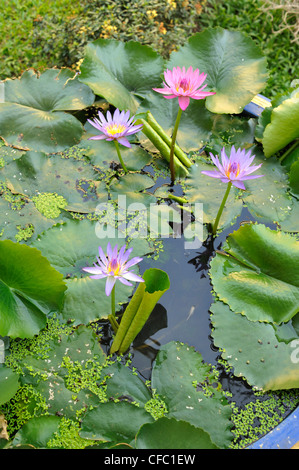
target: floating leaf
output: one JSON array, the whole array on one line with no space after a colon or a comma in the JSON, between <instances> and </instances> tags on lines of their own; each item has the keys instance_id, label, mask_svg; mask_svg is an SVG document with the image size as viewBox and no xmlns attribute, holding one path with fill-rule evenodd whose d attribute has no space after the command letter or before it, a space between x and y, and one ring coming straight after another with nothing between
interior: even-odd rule
<instances>
[{"instance_id":1,"label":"floating leaf","mask_svg":"<svg viewBox=\"0 0 299 470\"><path fill-rule=\"evenodd\" d=\"M111 313L111 298L106 296L105 289L106 279L90 279L88 276L81 279L67 279L66 281L67 291L62 312L61 311L62 317L66 320L73 320L74 325L83 324L87 324L92 321L100 319L107 319L109 314ZM129 297L132 295L134 287L125 286L121 283L118 283L115 290L116 304L117 305L127 302Z\"/></svg>"},{"instance_id":2,"label":"floating leaf","mask_svg":"<svg viewBox=\"0 0 299 470\"><path fill-rule=\"evenodd\" d=\"M86 149L85 154L94 166L104 171L109 169L112 162L115 164L120 165L116 151L114 142L107 141L103 140L99 141L89 140L84 139L80 142L79 147L80 148ZM121 155L129 172L130 170L136 171L141 170L145 166L151 163L152 159L151 155L139 146L134 144L132 144L131 148L121 147ZM96 135L96 131L93 127L94 132L88 132L85 137ZM86 128L90 129L86 124Z\"/></svg>"},{"instance_id":3,"label":"floating leaf","mask_svg":"<svg viewBox=\"0 0 299 470\"><path fill-rule=\"evenodd\" d=\"M18 389L20 385L19 381L19 377L17 373L16 373L10 369L4 366L0 367L0 405L2 405L8 401L14 396Z\"/></svg>"},{"instance_id":4,"label":"floating leaf","mask_svg":"<svg viewBox=\"0 0 299 470\"><path fill-rule=\"evenodd\" d=\"M149 176L144 174L127 174L118 181L112 181L109 187L111 195L111 199L117 203L119 197L121 197L126 201L124 202L126 209L127 213L131 212L135 212L136 210L140 210L140 205L145 208L152 204L156 203L156 198L152 195L145 191L155 185L155 181Z\"/></svg>"},{"instance_id":5,"label":"floating leaf","mask_svg":"<svg viewBox=\"0 0 299 470\"><path fill-rule=\"evenodd\" d=\"M135 437L140 427L146 423L152 423L154 420L150 414L143 409L127 402L123 401L117 403L111 402L99 404L96 408L90 411L87 411L82 421L80 436L87 439L111 441L114 442L130 443Z\"/></svg>"},{"instance_id":6,"label":"floating leaf","mask_svg":"<svg viewBox=\"0 0 299 470\"><path fill-rule=\"evenodd\" d=\"M210 170L212 169L211 165L201 162L196 162L190 169L190 174L186 181L185 196L190 204L203 204L203 223L208 224L213 224L217 214L226 190L226 184L215 178L211 178L201 173L203 171ZM236 188L232 187L220 221L219 228L224 228L230 225L230 224L235 218L241 214L243 205L242 200L238 198L238 191Z\"/></svg>"},{"instance_id":7,"label":"floating leaf","mask_svg":"<svg viewBox=\"0 0 299 470\"><path fill-rule=\"evenodd\" d=\"M12 442L12 446L30 445L35 448L40 449L47 448L47 443L53 438L55 434L58 430L61 418L57 416L41 416L29 419L16 434Z\"/></svg>"},{"instance_id":8,"label":"floating leaf","mask_svg":"<svg viewBox=\"0 0 299 470\"><path fill-rule=\"evenodd\" d=\"M212 335L216 346L222 349L221 355L233 367L235 376L245 377L248 383L253 387L264 390L280 390L285 389L298 388L299 384L298 361L291 359L294 355L294 346L290 343L281 342L277 339L273 325L264 323L249 321L245 316L232 312L229 307L222 302L218 301L211 305L213 330Z\"/></svg>"},{"instance_id":9,"label":"floating leaf","mask_svg":"<svg viewBox=\"0 0 299 470\"><path fill-rule=\"evenodd\" d=\"M145 384L128 366L125 366L119 362L115 362L105 368L105 374L109 377L107 380L106 387L107 396L116 399L120 399L124 397L143 406L152 398L149 388Z\"/></svg>"},{"instance_id":10,"label":"floating leaf","mask_svg":"<svg viewBox=\"0 0 299 470\"><path fill-rule=\"evenodd\" d=\"M263 225L253 224L247 224L242 226L228 237L223 248L224 253L219 253L212 259L210 273L213 287L219 299L228 304L233 311L244 315L251 321L273 322L278 324L289 321L299 310L299 279L298 274L299 252L299 243L294 237L279 231L271 230Z\"/></svg>"},{"instance_id":11,"label":"floating leaf","mask_svg":"<svg viewBox=\"0 0 299 470\"><path fill-rule=\"evenodd\" d=\"M41 255L40 251L35 248L13 242L9 240L0 241L0 289L1 293L0 298L0 334L4 336L19 337L23 338L28 337L32 337L40 331L46 324L46 314L61 308L66 287L62 279L62 275L54 269L46 258Z\"/></svg>"},{"instance_id":12,"label":"floating leaf","mask_svg":"<svg viewBox=\"0 0 299 470\"><path fill-rule=\"evenodd\" d=\"M198 427L196 427L187 422L177 420L173 418L161 418L153 423L144 424L139 431L136 438L136 448L139 449L219 449L211 440L209 434Z\"/></svg>"},{"instance_id":13,"label":"floating leaf","mask_svg":"<svg viewBox=\"0 0 299 470\"><path fill-rule=\"evenodd\" d=\"M189 38L188 43L177 51L172 53L166 67L171 69L175 66L199 68L203 72L207 74L206 82L208 85L207 89L216 91L215 95L207 97L205 101L207 109L214 113L241 113L243 109L251 100L257 94L265 87L267 78L266 60L252 39L240 31L230 31L220 28L210 28Z\"/></svg>"},{"instance_id":14,"label":"floating leaf","mask_svg":"<svg viewBox=\"0 0 299 470\"><path fill-rule=\"evenodd\" d=\"M41 152L28 151L18 159L5 166L0 172L0 176L4 179L9 189L15 192L31 198L42 193L55 193L64 197L71 207L73 211L93 211L99 202L96 190L96 185L95 181L98 176L92 167L81 162L71 159L64 159L57 155L50 157ZM94 186L90 191L89 185Z\"/></svg>"},{"instance_id":15,"label":"floating leaf","mask_svg":"<svg viewBox=\"0 0 299 470\"><path fill-rule=\"evenodd\" d=\"M18 363L21 368L24 375L23 380L32 385L35 391L43 397L47 406L47 411L51 414L58 414L72 419L76 419L76 412L88 406L94 406L99 403L99 398L89 379L90 375L95 374L95 379L100 377L101 368L105 362L106 357L100 346L97 336L93 330L82 325L70 332L62 333L47 343L47 349L41 354L29 354ZM96 374L98 370L98 377Z\"/></svg>"},{"instance_id":16,"label":"floating leaf","mask_svg":"<svg viewBox=\"0 0 299 470\"><path fill-rule=\"evenodd\" d=\"M79 142L83 132L83 125L72 115L63 111L69 111L80 110L93 104L94 96L90 89L75 78L75 73L68 69L48 69L39 76L32 70L25 71L20 79L5 80L4 85L4 92L5 102L0 103L0 121L1 135L8 143L24 148L47 152L59 152Z\"/></svg>"},{"instance_id":17,"label":"floating leaf","mask_svg":"<svg viewBox=\"0 0 299 470\"><path fill-rule=\"evenodd\" d=\"M292 202L288 190L289 184L286 170L277 159L266 159L261 151L255 145L252 149L252 155L255 155L254 164L263 164L258 170L254 172L254 175L262 175L264 177L245 181L246 191L242 192L242 198L249 211L257 220L274 222L279 223L287 217L292 208Z\"/></svg>"},{"instance_id":18,"label":"floating leaf","mask_svg":"<svg viewBox=\"0 0 299 470\"><path fill-rule=\"evenodd\" d=\"M299 90L290 98L285 100L271 111L271 122L267 124L263 132L262 143L264 151L266 157L270 157L294 140L299 137L298 114L299 116Z\"/></svg>"},{"instance_id":19,"label":"floating leaf","mask_svg":"<svg viewBox=\"0 0 299 470\"><path fill-rule=\"evenodd\" d=\"M135 114L140 101L144 96L147 91L160 84L160 76L163 71L163 65L164 61L161 56L148 46L132 41L126 42L122 42L111 39L99 39L86 45L85 56L80 68L80 72L79 80L89 86L96 95L103 97L114 106L122 110L129 110Z\"/></svg>"},{"instance_id":20,"label":"floating leaf","mask_svg":"<svg viewBox=\"0 0 299 470\"><path fill-rule=\"evenodd\" d=\"M192 150L197 150L202 147L207 140L211 132L213 124L213 114L206 109L203 100L191 100L189 105L182 115L177 135L177 143L184 151L188 152ZM158 93L150 92L145 98L138 109L138 113L145 113L149 110L167 135L171 136L179 108L177 99L168 100ZM141 143L143 144L142 133L140 136Z\"/></svg>"},{"instance_id":21,"label":"floating leaf","mask_svg":"<svg viewBox=\"0 0 299 470\"><path fill-rule=\"evenodd\" d=\"M210 365L204 363L200 354L191 347L186 344L173 341L161 347L153 365L152 374L152 387L166 404L168 410L167 417L185 421L196 427L200 427L204 431L209 434L212 442L221 448L228 447L232 439L230 418L231 414L231 409L224 398L223 394L220 390L216 388L216 381ZM209 397L197 389L196 385L204 384L210 389L211 393Z\"/></svg>"},{"instance_id":22,"label":"floating leaf","mask_svg":"<svg viewBox=\"0 0 299 470\"><path fill-rule=\"evenodd\" d=\"M59 224L42 234L32 245L38 248L41 252L66 279L67 288L62 313L64 319L73 319L76 325L81 322L86 323L101 318L106 318L111 312L111 300L105 295L105 287L106 279L90 279L88 275L82 271L83 267L92 266L97 260L99 245L105 252L109 241L114 247L117 243L119 247L127 243L123 233L111 226L107 232L101 229L103 238L100 238L100 222L85 220L71 220L63 224ZM143 256L152 252L152 248L146 240L133 239L128 245L134 248L134 256ZM123 285L119 283L116 288L116 303L126 303L132 293L133 287Z\"/></svg>"},{"instance_id":23,"label":"floating leaf","mask_svg":"<svg viewBox=\"0 0 299 470\"><path fill-rule=\"evenodd\" d=\"M290 171L290 178L289 176L290 182L290 190L292 194L298 198L299 198L299 158L298 160L294 162L291 166Z\"/></svg>"}]
</instances>

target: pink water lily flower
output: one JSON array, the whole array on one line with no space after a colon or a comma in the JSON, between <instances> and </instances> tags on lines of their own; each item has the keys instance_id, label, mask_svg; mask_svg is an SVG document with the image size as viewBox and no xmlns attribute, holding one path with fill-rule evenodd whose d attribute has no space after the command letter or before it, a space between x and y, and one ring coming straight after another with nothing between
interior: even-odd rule
<instances>
[{"instance_id":1,"label":"pink water lily flower","mask_svg":"<svg viewBox=\"0 0 299 470\"><path fill-rule=\"evenodd\" d=\"M211 152L210 155L212 161L219 170L209 171L202 171L201 173L211 177L218 178L225 183L231 182L236 187L243 190L246 189L243 181L262 177L264 175L250 175L255 171L260 168L262 164L256 165L251 165L256 155L251 155L251 149L246 153L245 149L240 148L237 150L232 146L230 155L228 158L223 147L221 151L221 163L218 156L215 157Z\"/></svg>"},{"instance_id":2,"label":"pink water lily flower","mask_svg":"<svg viewBox=\"0 0 299 470\"><path fill-rule=\"evenodd\" d=\"M102 133L99 135L93 136L88 139L91 140L100 140L104 139L108 141L117 141L121 144L125 146L130 148L131 144L126 137L133 134L137 133L142 128L142 124L140 125L135 125L134 116L130 117L130 111L125 112L118 109L116 109L113 115L107 110L106 117L99 111L98 113L99 119L95 118L92 120L88 119L88 122L94 127Z\"/></svg>"},{"instance_id":3,"label":"pink water lily flower","mask_svg":"<svg viewBox=\"0 0 299 470\"><path fill-rule=\"evenodd\" d=\"M116 245L113 250L109 241L107 247L107 257L104 253L103 249L99 246L99 256L97 259L98 264L94 263L94 267L87 267L81 268L87 272L93 274L90 278L97 279L107 278L105 289L106 296L109 296L117 280L118 280L125 285L132 286L130 281L137 282L145 282L142 278L127 269L142 261L143 258L135 257L128 261L128 259L133 249L133 248L126 249L126 245L122 246L118 253L118 246Z\"/></svg>"},{"instance_id":4,"label":"pink water lily flower","mask_svg":"<svg viewBox=\"0 0 299 470\"><path fill-rule=\"evenodd\" d=\"M172 71L167 69L164 73L165 82L163 82L164 88L153 88L153 90L164 95L166 99L178 98L180 108L184 111L188 106L190 102L190 98L198 100L203 99L210 95L214 95L216 92L206 92L202 91L208 84L201 86L206 79L207 75L203 73L199 74L199 69L195 70L190 66L186 72L185 66L181 69L180 67L174 67Z\"/></svg>"}]
</instances>

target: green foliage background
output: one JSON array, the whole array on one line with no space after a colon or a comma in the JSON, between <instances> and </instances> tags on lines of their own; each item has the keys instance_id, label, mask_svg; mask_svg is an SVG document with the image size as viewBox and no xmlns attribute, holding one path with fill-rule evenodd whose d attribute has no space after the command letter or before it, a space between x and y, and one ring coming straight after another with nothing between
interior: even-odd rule
<instances>
[{"instance_id":1,"label":"green foliage background","mask_svg":"<svg viewBox=\"0 0 299 470\"><path fill-rule=\"evenodd\" d=\"M149 45L168 59L170 52L184 44L191 35L208 27L220 26L224 28L243 31L249 35L262 50L268 61L270 77L264 94L270 98L278 92L286 90L294 77L296 64L296 46L290 30L286 30L277 35L272 34L282 22L282 10L262 11L263 0L232 0L225 2L218 0L163 0L116 0L51 0L47 2L43 0L2 0L0 22L0 79L17 76L30 67L40 71L53 66L76 68L83 55L86 43L101 38L114 38L120 40L136 40Z\"/></svg>"}]
</instances>

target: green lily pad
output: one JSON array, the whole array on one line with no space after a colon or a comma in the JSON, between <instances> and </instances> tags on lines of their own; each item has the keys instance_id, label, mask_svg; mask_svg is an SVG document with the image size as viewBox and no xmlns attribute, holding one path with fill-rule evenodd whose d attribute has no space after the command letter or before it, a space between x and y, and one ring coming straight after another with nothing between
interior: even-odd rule
<instances>
[{"instance_id":1,"label":"green lily pad","mask_svg":"<svg viewBox=\"0 0 299 470\"><path fill-rule=\"evenodd\" d=\"M10 400L15 394L20 386L18 374L13 371L9 368L8 368L4 366L0 367L0 405L2 405Z\"/></svg>"},{"instance_id":2,"label":"green lily pad","mask_svg":"<svg viewBox=\"0 0 299 470\"><path fill-rule=\"evenodd\" d=\"M66 287L60 274L52 267L47 259L41 255L40 251L32 247L15 243L9 240L0 241L0 288L1 294L0 299L0 309L1 313L0 322L0 335L5 336L18 337L23 338L28 337L32 337L40 331L46 324L46 314L52 311L59 310L61 307Z\"/></svg>"},{"instance_id":3,"label":"green lily pad","mask_svg":"<svg viewBox=\"0 0 299 470\"><path fill-rule=\"evenodd\" d=\"M97 335L89 328L81 325L69 333L62 334L55 338L48 343L46 352L38 356L29 355L21 360L19 365L21 366L24 376L23 380L27 383L31 384L34 388L45 400L47 407L47 411L51 414L58 414L69 418L76 419L76 412L90 406L96 406L99 402L99 397L90 382L90 374L96 374L96 370L100 379L101 369L106 360L106 356L100 346Z\"/></svg>"},{"instance_id":4,"label":"green lily pad","mask_svg":"<svg viewBox=\"0 0 299 470\"><path fill-rule=\"evenodd\" d=\"M41 234L31 245L38 248L41 252L50 262L52 266L62 273L64 277L69 278L87 276L87 274L82 272L82 267L92 266L98 255L98 247L101 246L105 253L109 240L112 246L118 244L119 248L126 243L126 239L123 233L111 227L112 232L104 238L98 238L98 221L82 220L71 220L55 226ZM134 247L132 256L143 256L152 252L152 249L146 240L142 240L142 244L137 240L133 240L127 245Z\"/></svg>"},{"instance_id":5,"label":"green lily pad","mask_svg":"<svg viewBox=\"0 0 299 470\"><path fill-rule=\"evenodd\" d=\"M244 315L251 321L255 322L260 321L280 324L289 321L299 310L299 279L298 274L299 252L299 243L294 237L279 231L272 230L260 224L247 224L242 226L228 237L223 248L224 253L217 253L211 262L210 274L213 286L218 298L230 306L233 311Z\"/></svg>"},{"instance_id":6,"label":"green lily pad","mask_svg":"<svg viewBox=\"0 0 299 470\"><path fill-rule=\"evenodd\" d=\"M105 368L105 373L109 378L107 381L107 386L106 390L108 398L120 399L124 396L128 397L132 401L139 403L140 406L144 406L152 397L149 389L139 377L138 375L134 374L131 368L118 362L115 362Z\"/></svg>"},{"instance_id":7,"label":"green lily pad","mask_svg":"<svg viewBox=\"0 0 299 470\"><path fill-rule=\"evenodd\" d=\"M59 152L79 142L83 133L83 126L73 115L63 111L70 111L79 110L92 105L94 96L90 88L81 83L75 77L75 73L68 69L49 69L38 76L32 69L24 72L20 79L5 80L4 85L5 102L0 103L0 120L1 136L9 143L25 149L30 149L47 152Z\"/></svg>"},{"instance_id":8,"label":"green lily pad","mask_svg":"<svg viewBox=\"0 0 299 470\"><path fill-rule=\"evenodd\" d=\"M80 142L79 147L80 148L86 149L85 155L87 156L92 164L104 171L108 169L112 162L120 165L114 142L103 140L99 141L87 140L90 136L97 135L96 129L87 123L85 126L86 131L85 138ZM132 144L131 148L127 148L123 146L120 146L121 155L128 170L136 171L140 170L152 162L152 156L138 145Z\"/></svg>"},{"instance_id":9,"label":"green lily pad","mask_svg":"<svg viewBox=\"0 0 299 470\"><path fill-rule=\"evenodd\" d=\"M251 180L245 181L246 191L239 191L233 187L230 192L229 197L220 220L220 228L227 227L235 218L241 214L243 202L254 217L262 222L273 222L280 223L289 216L293 207L291 197L288 191L289 187L288 175L286 170L277 159L266 159L263 154L256 146L251 146L252 155L255 155L254 164L263 164L253 175L263 175L263 178L259 178ZM190 169L189 176L186 180L185 195L189 203L203 203L203 223L213 223L223 198L226 188L226 183L222 183L219 179L200 174L202 170L216 170L215 165L210 165L202 161L197 161ZM215 155L220 153L221 148L216 152L211 152Z\"/></svg>"},{"instance_id":10,"label":"green lily pad","mask_svg":"<svg viewBox=\"0 0 299 470\"><path fill-rule=\"evenodd\" d=\"M141 205L145 209L152 204L156 204L156 197L149 193L145 191L154 186L155 182L150 176L143 174L127 174L117 181L115 180L112 181L109 187L111 196L111 200L117 202L121 196L125 200L126 212L130 213L140 209Z\"/></svg>"},{"instance_id":11,"label":"green lily pad","mask_svg":"<svg viewBox=\"0 0 299 470\"><path fill-rule=\"evenodd\" d=\"M55 434L58 430L61 418L57 416L40 416L28 420L16 434L12 442L13 446L29 445L35 448L40 449L47 448L47 443L53 438Z\"/></svg>"},{"instance_id":12,"label":"green lily pad","mask_svg":"<svg viewBox=\"0 0 299 470\"><path fill-rule=\"evenodd\" d=\"M282 230L286 232L299 232L299 207L298 200L295 198L291 198L290 203L291 210L284 220L280 221L279 225Z\"/></svg>"},{"instance_id":13,"label":"green lily pad","mask_svg":"<svg viewBox=\"0 0 299 470\"><path fill-rule=\"evenodd\" d=\"M90 279L88 276L80 279L75 278L66 280L67 291L61 315L65 321L72 320L74 325L83 324L87 324L93 321L101 319L107 319L109 314L111 313L111 298L106 296L105 289L106 279ZM133 294L134 286L126 286L119 282L115 288L115 298L116 306L128 302L129 297Z\"/></svg>"},{"instance_id":14,"label":"green lily pad","mask_svg":"<svg viewBox=\"0 0 299 470\"><path fill-rule=\"evenodd\" d=\"M24 205L20 208L12 209L11 204L2 197L0 197L0 211L2 215L0 226L1 239L9 239L14 241L31 243L39 234L48 229L55 224L64 222L72 217L66 211L58 215L55 219L46 217L35 207L34 203L30 201L26 201Z\"/></svg>"},{"instance_id":15,"label":"green lily pad","mask_svg":"<svg viewBox=\"0 0 299 470\"><path fill-rule=\"evenodd\" d=\"M255 146L252 149L252 155L255 155L254 164L257 165L262 163L262 165L258 170L254 172L254 175L263 175L263 177L251 180L245 181L246 191L242 192L242 198L244 203L250 212L254 217L262 222L267 221L279 223L284 220L288 216L292 209L292 203L290 195L288 191L289 184L288 177L286 170L276 158L270 159L266 159L262 152Z\"/></svg>"},{"instance_id":16,"label":"green lily pad","mask_svg":"<svg viewBox=\"0 0 299 470\"><path fill-rule=\"evenodd\" d=\"M67 290L61 315L65 320L72 319L76 325L81 322L85 324L100 318L106 318L111 312L111 299L106 296L105 291L106 279L90 279L88 274L82 271L83 267L92 266L97 260L99 245L105 252L109 241L114 247L117 243L119 248L127 242L122 233L111 227L113 231L113 237L110 231L110 236L102 239L97 236L98 221L80 220L71 220L63 224L56 225L42 234L32 243L51 263L66 279ZM153 251L149 244L145 239L141 241L137 239L132 241L127 245L134 248L131 256L143 256ZM118 283L116 287L116 304L126 303L131 295L134 287L126 286Z\"/></svg>"},{"instance_id":17,"label":"green lily pad","mask_svg":"<svg viewBox=\"0 0 299 470\"><path fill-rule=\"evenodd\" d=\"M228 447L232 439L230 418L231 414L231 409L219 388L216 390L216 380L210 365L203 362L201 354L188 345L173 341L161 347L154 363L152 373L152 387L166 404L168 410L167 417L179 420L187 421L192 425L200 428L209 434L212 442L221 448ZM201 391L197 390L196 384L206 383L212 394L208 397Z\"/></svg>"},{"instance_id":18,"label":"green lily pad","mask_svg":"<svg viewBox=\"0 0 299 470\"><path fill-rule=\"evenodd\" d=\"M96 189L96 180L98 175L91 166L79 161L72 159L65 159L57 155L49 157L43 153L30 151L0 170L0 175L7 185L9 189L16 193L22 194L27 197L32 198L42 193L55 193L64 197L73 211L94 211L99 201Z\"/></svg>"},{"instance_id":19,"label":"green lily pad","mask_svg":"<svg viewBox=\"0 0 299 470\"><path fill-rule=\"evenodd\" d=\"M263 132L262 143L264 151L266 157L270 157L283 148L291 142L299 137L298 115L299 113L299 90L290 98L285 100L272 110L270 123L267 124Z\"/></svg>"},{"instance_id":20,"label":"green lily pad","mask_svg":"<svg viewBox=\"0 0 299 470\"><path fill-rule=\"evenodd\" d=\"M261 52L252 39L240 31L229 31L218 27L207 29L189 38L188 43L177 51L172 53L166 66L169 70L175 66L199 68L200 72L207 73L207 89L216 91L216 95L208 96L205 101L207 109L214 113L226 113L239 114L252 99L257 94L265 87L267 78L266 61Z\"/></svg>"},{"instance_id":21,"label":"green lily pad","mask_svg":"<svg viewBox=\"0 0 299 470\"><path fill-rule=\"evenodd\" d=\"M218 179L209 177L201 173L202 171L211 170L212 166L204 162L196 162L190 169L188 178L186 179L185 196L190 204L203 204L203 223L208 224L213 224L225 193L227 185ZM220 220L219 227L222 229L230 225L233 220L241 214L243 205L242 201L238 196L239 192L236 187L232 187L225 206Z\"/></svg>"},{"instance_id":22,"label":"green lily pad","mask_svg":"<svg viewBox=\"0 0 299 470\"><path fill-rule=\"evenodd\" d=\"M289 175L290 183L290 190L293 195L298 198L299 198L299 158L298 160L294 162L291 166L290 171L290 177Z\"/></svg>"},{"instance_id":23,"label":"green lily pad","mask_svg":"<svg viewBox=\"0 0 299 470\"><path fill-rule=\"evenodd\" d=\"M162 74L164 61L161 56L148 46L132 41L122 42L111 39L99 39L86 45L85 56L80 68L80 72L79 80L89 86L95 94L104 98L115 107L121 110L129 110L133 113L135 113L140 102L147 91L159 85L160 81L160 75Z\"/></svg>"},{"instance_id":24,"label":"green lily pad","mask_svg":"<svg viewBox=\"0 0 299 470\"><path fill-rule=\"evenodd\" d=\"M180 148L187 152L201 148L208 139L213 126L213 114L206 109L203 100L190 100L189 106L182 114L177 135L177 142ZM161 94L153 92L147 94L147 95L138 108L138 113L144 113L149 110L168 136L172 135L173 129L179 109L178 100L174 99L169 100L164 98ZM142 131L141 129L140 138L142 145L147 145L147 140L142 138Z\"/></svg>"},{"instance_id":25,"label":"green lily pad","mask_svg":"<svg viewBox=\"0 0 299 470\"><path fill-rule=\"evenodd\" d=\"M263 390L278 390L298 388L299 384L298 361L291 359L294 355L294 348L291 343L286 343L277 339L273 325L264 323L249 321L245 316L232 312L228 306L222 302L218 301L213 303L210 309L212 313L211 319L213 326L212 337L213 335L215 345L222 349L221 356L232 366L234 371L234 375L244 377L252 387Z\"/></svg>"},{"instance_id":26,"label":"green lily pad","mask_svg":"<svg viewBox=\"0 0 299 470\"><path fill-rule=\"evenodd\" d=\"M201 429L190 424L190 423L172 418L161 418L153 423L144 424L139 431L136 438L136 448L139 449L219 449L211 440L209 434Z\"/></svg>"},{"instance_id":27,"label":"green lily pad","mask_svg":"<svg viewBox=\"0 0 299 470\"><path fill-rule=\"evenodd\" d=\"M146 423L151 423L155 420L149 413L142 408L136 406L125 401L116 403L112 402L99 404L96 408L86 413L83 419L81 427L80 436L87 439L102 440L115 442L130 443L135 437L140 427Z\"/></svg>"}]
</instances>

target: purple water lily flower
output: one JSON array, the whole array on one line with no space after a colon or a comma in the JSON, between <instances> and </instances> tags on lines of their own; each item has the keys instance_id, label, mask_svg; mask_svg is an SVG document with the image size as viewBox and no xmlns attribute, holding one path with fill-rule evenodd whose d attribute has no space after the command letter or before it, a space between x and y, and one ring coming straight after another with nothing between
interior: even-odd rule
<instances>
[{"instance_id":1,"label":"purple water lily flower","mask_svg":"<svg viewBox=\"0 0 299 470\"><path fill-rule=\"evenodd\" d=\"M142 124L140 125L135 125L134 116L130 117L130 111L125 112L118 109L116 109L113 115L107 110L106 117L99 111L98 113L99 119L95 118L92 120L88 119L88 122L94 127L102 133L102 134L90 137L89 140L100 140L104 139L108 141L117 141L122 145L130 148L131 144L126 137L133 134L137 133L142 128Z\"/></svg>"},{"instance_id":2,"label":"purple water lily flower","mask_svg":"<svg viewBox=\"0 0 299 470\"><path fill-rule=\"evenodd\" d=\"M198 100L203 99L210 95L214 95L216 92L204 92L203 89L208 85L206 84L201 87L206 79L207 75L203 73L199 74L199 69L195 70L190 66L186 72L186 68L174 67L172 71L167 69L164 73L165 82L163 82L164 88L153 88L153 90L164 95L166 99L178 98L180 108L184 111L188 106L190 102L190 98Z\"/></svg>"},{"instance_id":3,"label":"purple water lily flower","mask_svg":"<svg viewBox=\"0 0 299 470\"><path fill-rule=\"evenodd\" d=\"M104 253L103 249L99 246L99 256L97 259L98 264L94 263L94 267L87 267L81 268L87 272L93 274L90 278L97 279L107 278L105 289L106 296L109 296L117 280L118 280L125 285L132 286L130 281L137 282L145 282L142 278L127 269L142 261L143 258L135 257L128 261L128 259L133 249L133 248L126 249L126 245L122 246L118 253L118 246L116 245L113 250L109 241L107 247L107 257Z\"/></svg>"},{"instance_id":4,"label":"purple water lily flower","mask_svg":"<svg viewBox=\"0 0 299 470\"><path fill-rule=\"evenodd\" d=\"M255 171L260 168L262 164L250 166L251 165L256 155L251 155L251 149L246 153L245 149L241 149L235 150L235 146L232 146L230 155L228 158L223 147L221 151L221 163L218 156L215 157L211 152L210 156L214 164L219 169L212 171L202 171L201 173L211 177L218 178L225 183L231 182L235 186L240 189L244 190L246 189L243 181L262 177L264 175L250 175Z\"/></svg>"}]
</instances>

